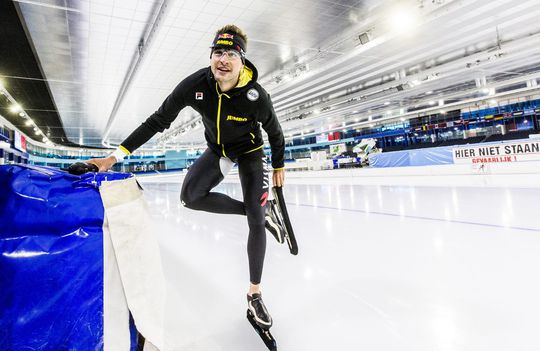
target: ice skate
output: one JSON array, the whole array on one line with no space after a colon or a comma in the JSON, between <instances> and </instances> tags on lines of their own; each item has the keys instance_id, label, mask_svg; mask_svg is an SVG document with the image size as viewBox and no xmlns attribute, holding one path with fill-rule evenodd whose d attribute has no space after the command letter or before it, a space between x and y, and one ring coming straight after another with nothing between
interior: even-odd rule
<instances>
[{"instance_id":1,"label":"ice skate","mask_svg":"<svg viewBox=\"0 0 540 351\"><path fill-rule=\"evenodd\" d=\"M271 188L274 195L274 200L272 200L274 205L273 212L284 230L284 235L290 250L291 254L296 255L298 254L298 245L296 239L290 220L285 201L282 187L277 187L275 186Z\"/></svg>"},{"instance_id":2,"label":"ice skate","mask_svg":"<svg viewBox=\"0 0 540 351\"><path fill-rule=\"evenodd\" d=\"M260 294L253 294L253 296L248 296L248 303L247 318L250 323L255 330L261 338L270 351L277 351L277 345L275 340L269 330L272 325L272 319L267 310L263 302Z\"/></svg>"},{"instance_id":3,"label":"ice skate","mask_svg":"<svg viewBox=\"0 0 540 351\"><path fill-rule=\"evenodd\" d=\"M260 293L251 295L247 295L248 305L248 309L253 315L255 321L261 328L265 329L269 329L272 325L272 319L263 301Z\"/></svg>"},{"instance_id":4,"label":"ice skate","mask_svg":"<svg viewBox=\"0 0 540 351\"><path fill-rule=\"evenodd\" d=\"M283 244L285 240L285 230L282 223L280 223L279 218L280 218L277 214L278 209L275 200L267 201L265 217L265 227L274 237L280 244Z\"/></svg>"}]
</instances>

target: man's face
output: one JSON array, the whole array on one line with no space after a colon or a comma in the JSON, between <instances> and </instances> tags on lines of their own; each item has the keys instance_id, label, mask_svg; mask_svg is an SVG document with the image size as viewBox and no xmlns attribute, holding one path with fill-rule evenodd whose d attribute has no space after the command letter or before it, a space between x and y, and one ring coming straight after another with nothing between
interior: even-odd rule
<instances>
[{"instance_id":1,"label":"man's face","mask_svg":"<svg viewBox=\"0 0 540 351\"><path fill-rule=\"evenodd\" d=\"M240 71L243 66L242 60L240 54L235 50L230 50L217 48L213 50L211 57L211 70L213 74L216 81L221 84L226 83L236 83L239 77Z\"/></svg>"}]
</instances>

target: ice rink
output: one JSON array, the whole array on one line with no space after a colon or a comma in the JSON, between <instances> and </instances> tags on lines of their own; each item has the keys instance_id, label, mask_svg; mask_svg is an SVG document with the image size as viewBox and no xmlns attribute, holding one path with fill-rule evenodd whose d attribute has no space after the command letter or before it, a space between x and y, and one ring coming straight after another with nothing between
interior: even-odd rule
<instances>
[{"instance_id":1,"label":"ice rink","mask_svg":"<svg viewBox=\"0 0 540 351\"><path fill-rule=\"evenodd\" d=\"M479 174L449 178L433 176L395 176L354 179L341 171L327 171L314 174L288 172L285 195L300 247L299 256L291 256L286 245L280 245L269 234L263 280L263 297L275 321L272 332L278 343L278 349L287 351L358 350L381 351L478 351L539 350L540 344L537 334L540 326L540 284L537 278L540 265L540 226L536 207L540 192L533 175L514 175L511 187L492 180L498 177ZM155 223L155 232L160 244L168 290L166 335L168 350L197 351L221 350L252 351L267 350L245 318L248 277L246 246L247 220L240 216L214 214L190 210L181 206L179 199L183 174L164 175L140 178ZM216 190L241 200L241 190L235 174L228 176Z\"/></svg>"}]
</instances>

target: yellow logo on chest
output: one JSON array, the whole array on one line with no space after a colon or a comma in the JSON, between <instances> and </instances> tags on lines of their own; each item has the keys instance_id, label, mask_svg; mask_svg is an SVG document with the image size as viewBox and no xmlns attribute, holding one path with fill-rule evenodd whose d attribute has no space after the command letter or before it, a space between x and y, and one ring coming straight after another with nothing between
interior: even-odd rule
<instances>
[{"instance_id":1,"label":"yellow logo on chest","mask_svg":"<svg viewBox=\"0 0 540 351\"><path fill-rule=\"evenodd\" d=\"M239 122L243 122L248 121L248 119L243 117L238 117L230 115L227 116L227 121L231 120L234 121Z\"/></svg>"}]
</instances>

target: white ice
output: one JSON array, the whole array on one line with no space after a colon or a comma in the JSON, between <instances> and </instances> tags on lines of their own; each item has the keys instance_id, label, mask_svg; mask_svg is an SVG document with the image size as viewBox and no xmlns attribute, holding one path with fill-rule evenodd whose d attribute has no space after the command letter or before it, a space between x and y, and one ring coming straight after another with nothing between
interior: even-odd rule
<instances>
[{"instance_id":1,"label":"white ice","mask_svg":"<svg viewBox=\"0 0 540 351\"><path fill-rule=\"evenodd\" d=\"M490 175L474 174L437 184L433 177L424 176L409 184L403 181L407 176L387 176L383 185L374 181L358 182L338 171L326 171L313 178L313 173L287 174L286 196L289 210L299 244L299 256L290 255L286 245L280 245L269 234L262 287L264 300L274 319L273 333L281 351L363 350L368 351L495 351L540 350L540 285L539 281L540 255L539 186L535 185L538 174L530 175L522 182L519 174L499 183L486 181ZM245 318L248 273L246 246L247 224L243 216L213 214L185 209L180 203L179 198L183 174L140 178L155 222L154 232L159 241L168 286L166 335L168 350L181 351L265 351L265 346ZM216 189L241 200L241 190L235 175L231 175Z\"/></svg>"}]
</instances>

